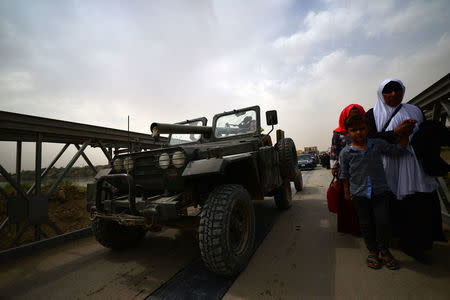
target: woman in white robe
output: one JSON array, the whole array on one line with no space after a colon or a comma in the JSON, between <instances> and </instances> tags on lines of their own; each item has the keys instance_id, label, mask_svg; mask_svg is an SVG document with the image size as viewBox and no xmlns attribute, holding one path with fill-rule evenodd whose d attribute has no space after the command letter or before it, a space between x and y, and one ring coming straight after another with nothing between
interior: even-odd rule
<instances>
[{"instance_id":1,"label":"woman in white robe","mask_svg":"<svg viewBox=\"0 0 450 300\"><path fill-rule=\"evenodd\" d=\"M442 225L442 219L434 220L436 215L433 211L439 209L439 218L440 214L439 202L436 192L437 184L436 180L425 173L416 156L412 147L408 144L407 149L410 153L400 157L382 157L387 181L392 191L396 195L397 199L393 206L393 221L400 238L402 250L420 261L426 261L425 250L430 250L434 239L443 240ZM399 79L389 78L382 82L378 89L377 96L377 101L373 109L369 110L366 115L369 127L369 137L376 138L382 138L392 143L398 142L399 137L409 136L410 139L424 120L424 115L418 107L402 102L405 91L405 87ZM390 118L397 109L396 115ZM435 230L435 238L432 237Z\"/></svg>"}]
</instances>

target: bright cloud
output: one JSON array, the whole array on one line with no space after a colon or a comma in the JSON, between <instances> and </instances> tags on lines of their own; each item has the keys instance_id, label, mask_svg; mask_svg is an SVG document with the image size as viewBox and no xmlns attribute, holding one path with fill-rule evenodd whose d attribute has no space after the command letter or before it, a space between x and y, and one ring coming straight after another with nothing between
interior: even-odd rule
<instances>
[{"instance_id":1,"label":"bright cloud","mask_svg":"<svg viewBox=\"0 0 450 300\"><path fill-rule=\"evenodd\" d=\"M147 132L151 121L171 122L206 115L211 122L213 113L258 104L263 111L277 108L281 127L294 139L299 149L316 144L322 150L327 149L341 109L349 103L360 103L367 109L374 105L377 86L383 79L393 76L400 78L406 83L408 100L449 72L450 66L450 3L444 0L380 1L277 1L135 1L128 3L63 1L56 4L52 1L0 3L0 109L4 110L102 126L125 129L130 114L132 131ZM0 149L0 162L9 168L11 148ZM31 169L32 164L28 162L24 166Z\"/></svg>"}]
</instances>

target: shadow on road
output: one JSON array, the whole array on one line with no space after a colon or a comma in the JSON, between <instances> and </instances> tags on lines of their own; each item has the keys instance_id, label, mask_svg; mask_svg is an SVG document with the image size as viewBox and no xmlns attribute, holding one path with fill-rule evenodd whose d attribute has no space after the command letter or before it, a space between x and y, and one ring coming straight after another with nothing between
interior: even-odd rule
<instances>
[{"instance_id":1,"label":"shadow on road","mask_svg":"<svg viewBox=\"0 0 450 300\"><path fill-rule=\"evenodd\" d=\"M150 295L146 299L150 300L163 299L206 299L210 300L217 299L221 299L235 280L237 276L233 278L223 278L209 271L204 265L200 256ZM255 250L257 249L280 215L280 211L276 208L272 199L264 201L255 201L254 204L256 220L256 237Z\"/></svg>"}]
</instances>

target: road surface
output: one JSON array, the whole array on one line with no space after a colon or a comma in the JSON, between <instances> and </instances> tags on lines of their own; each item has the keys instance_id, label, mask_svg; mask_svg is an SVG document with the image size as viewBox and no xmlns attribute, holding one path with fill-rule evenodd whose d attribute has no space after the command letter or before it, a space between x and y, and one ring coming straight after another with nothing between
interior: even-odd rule
<instances>
[{"instance_id":1,"label":"road surface","mask_svg":"<svg viewBox=\"0 0 450 300\"><path fill-rule=\"evenodd\" d=\"M223 299L450 299L450 243L438 243L432 251L433 265L421 265L394 248L393 253L400 260L401 270L391 271L386 269L374 270L367 268L365 264L366 251L362 239L336 232L336 217L327 210L325 195L331 177L329 170L319 168L304 173L304 191L295 194L292 208L277 215L271 230L257 249L248 266L228 288ZM118 252L114 252L99 245L93 237L85 238L0 266L0 299L146 299L162 285L198 260L199 249L190 233L176 230L166 230L159 233L149 233L139 248ZM276 209L272 200L255 203L257 210L269 212ZM193 293L186 293L184 298L195 299ZM208 299L207 293L203 298Z\"/></svg>"}]
</instances>

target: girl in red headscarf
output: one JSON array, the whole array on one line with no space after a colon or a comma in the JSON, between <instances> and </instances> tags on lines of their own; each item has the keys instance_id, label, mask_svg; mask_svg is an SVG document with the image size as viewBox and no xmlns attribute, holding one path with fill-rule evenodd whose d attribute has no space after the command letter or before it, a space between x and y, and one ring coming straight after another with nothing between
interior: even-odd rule
<instances>
[{"instance_id":1,"label":"girl in red headscarf","mask_svg":"<svg viewBox=\"0 0 450 300\"><path fill-rule=\"evenodd\" d=\"M365 116L365 111L361 105L355 104L350 104L342 110L339 120L339 126L333 132L332 143L330 155L330 160L331 172L336 177L339 169L339 164L338 160L340 152L345 146L346 144L351 142L350 138L346 134L344 123L345 119L351 116L359 114ZM339 198L337 215L338 225L337 223L338 232L349 233L359 236L360 235L358 223L358 219L351 202L345 200L343 194Z\"/></svg>"},{"instance_id":2,"label":"girl in red headscarf","mask_svg":"<svg viewBox=\"0 0 450 300\"><path fill-rule=\"evenodd\" d=\"M333 175L337 173L339 166L338 160L340 151L342 150L349 141L349 139L346 135L346 132L344 124L345 119L351 115L360 114L364 116L365 114L363 107L357 104L350 104L342 110L339 120L339 126L333 132L332 142L330 156L330 163Z\"/></svg>"}]
</instances>

